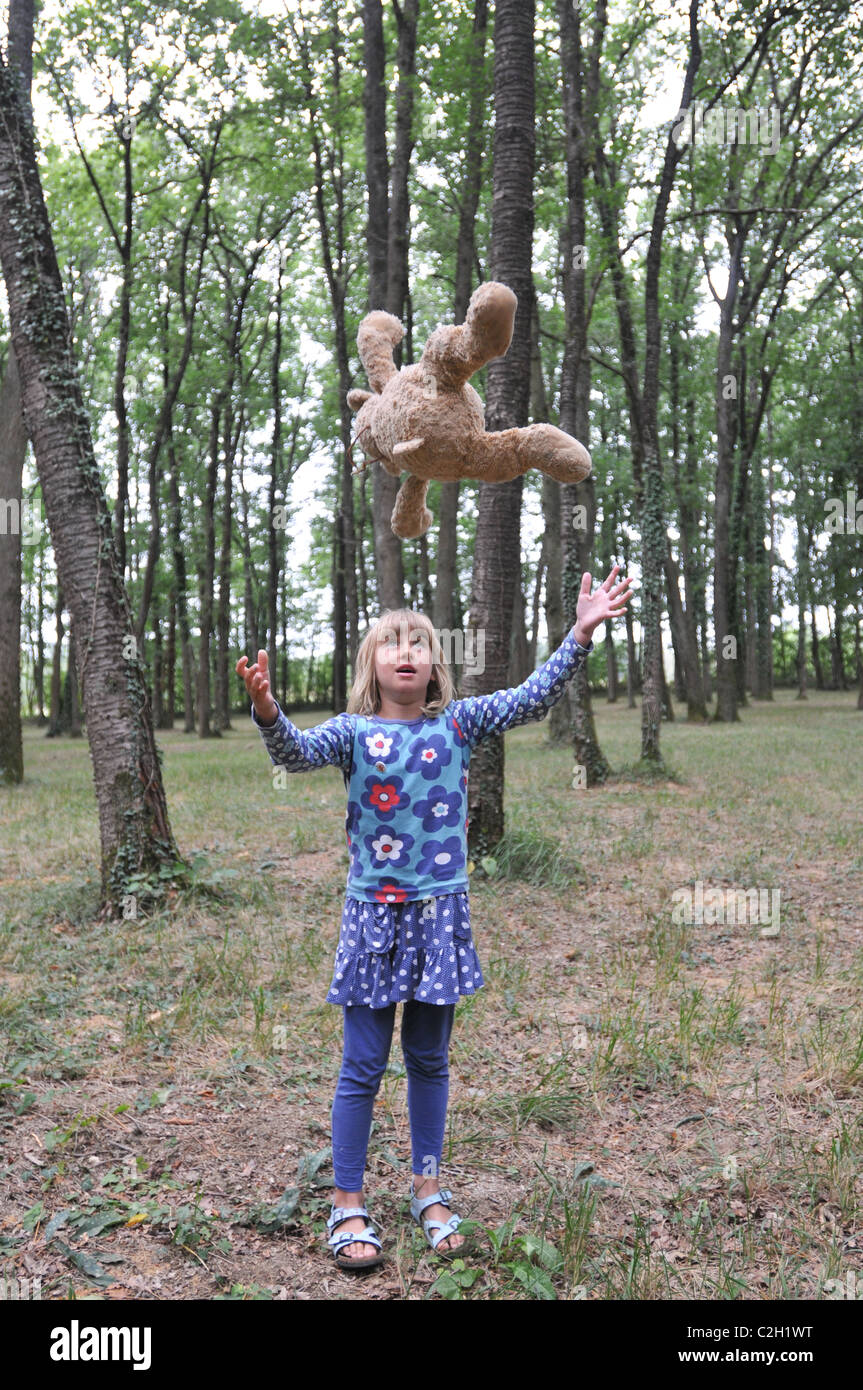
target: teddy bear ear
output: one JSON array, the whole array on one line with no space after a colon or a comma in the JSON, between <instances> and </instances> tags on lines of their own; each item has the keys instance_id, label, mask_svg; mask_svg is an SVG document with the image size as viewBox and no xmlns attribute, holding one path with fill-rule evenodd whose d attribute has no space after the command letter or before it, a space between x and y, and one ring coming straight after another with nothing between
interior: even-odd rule
<instances>
[{"instance_id":1,"label":"teddy bear ear","mask_svg":"<svg viewBox=\"0 0 863 1390\"><path fill-rule=\"evenodd\" d=\"M351 389L347 395L347 403L351 410L355 411L359 410L364 403L371 398L372 393L368 391L360 389Z\"/></svg>"}]
</instances>

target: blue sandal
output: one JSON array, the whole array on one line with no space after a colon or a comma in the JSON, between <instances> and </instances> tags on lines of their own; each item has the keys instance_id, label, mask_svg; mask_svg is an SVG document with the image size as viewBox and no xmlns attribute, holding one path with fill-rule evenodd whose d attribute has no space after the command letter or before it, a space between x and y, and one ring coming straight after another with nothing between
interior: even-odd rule
<instances>
[{"instance_id":1,"label":"blue sandal","mask_svg":"<svg viewBox=\"0 0 863 1390\"><path fill-rule=\"evenodd\" d=\"M462 1220L461 1216L454 1213L446 1224L437 1218L424 1219L422 1214L430 1206L438 1203L449 1208L453 1194L446 1188L419 1199L415 1194L413 1181L410 1188L411 1197L410 1209L413 1219L421 1226L426 1239L431 1248L443 1259L451 1259L463 1256L468 1246L468 1239L457 1247L438 1251L438 1246L451 1235L455 1233Z\"/></svg>"},{"instance_id":2,"label":"blue sandal","mask_svg":"<svg viewBox=\"0 0 863 1390\"><path fill-rule=\"evenodd\" d=\"M365 1207L336 1208L334 1205L327 1221L327 1228L330 1233L327 1244L332 1248L336 1264L341 1268L365 1269L380 1265L384 1259L381 1243L370 1224L361 1232L348 1230L336 1232L334 1228L350 1217L360 1216L369 1221L369 1214ZM354 1243L369 1243L376 1247L377 1253L372 1256L358 1257L351 1257L343 1253L344 1247Z\"/></svg>"}]
</instances>

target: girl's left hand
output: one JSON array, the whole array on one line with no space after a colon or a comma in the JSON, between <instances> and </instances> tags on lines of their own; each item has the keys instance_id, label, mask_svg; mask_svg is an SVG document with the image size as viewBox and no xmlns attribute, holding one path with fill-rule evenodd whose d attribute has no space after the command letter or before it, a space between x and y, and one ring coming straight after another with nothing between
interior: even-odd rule
<instances>
[{"instance_id":1,"label":"girl's left hand","mask_svg":"<svg viewBox=\"0 0 863 1390\"><path fill-rule=\"evenodd\" d=\"M591 577L589 571L583 574L580 592L577 602L577 620L573 630L576 641L586 648L592 639L593 632L601 623L622 613L633 594L634 579L625 578L618 583L614 582L620 569L620 565L615 565L609 575L592 595L590 591Z\"/></svg>"}]
</instances>

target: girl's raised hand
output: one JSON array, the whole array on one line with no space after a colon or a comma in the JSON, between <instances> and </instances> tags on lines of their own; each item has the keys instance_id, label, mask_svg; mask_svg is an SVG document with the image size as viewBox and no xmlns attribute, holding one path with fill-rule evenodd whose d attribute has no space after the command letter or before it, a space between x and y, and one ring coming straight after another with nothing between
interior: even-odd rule
<instances>
[{"instance_id":1,"label":"girl's raised hand","mask_svg":"<svg viewBox=\"0 0 863 1390\"><path fill-rule=\"evenodd\" d=\"M261 722L268 725L275 723L278 713L278 708L271 694L268 673L268 656L265 650L259 649L257 663L249 666L246 655L241 657L236 666L236 673L244 679L247 691Z\"/></svg>"},{"instance_id":2,"label":"girl's raised hand","mask_svg":"<svg viewBox=\"0 0 863 1390\"><path fill-rule=\"evenodd\" d=\"M594 593L590 593L591 577L589 571L583 574L580 592L577 602L577 621L574 628L575 638L583 647L589 644L593 632L602 622L617 616L624 611L627 603L633 595L633 579L625 578L615 585L615 579L620 569L616 564L605 580ZM579 633L584 637L584 642Z\"/></svg>"}]
</instances>

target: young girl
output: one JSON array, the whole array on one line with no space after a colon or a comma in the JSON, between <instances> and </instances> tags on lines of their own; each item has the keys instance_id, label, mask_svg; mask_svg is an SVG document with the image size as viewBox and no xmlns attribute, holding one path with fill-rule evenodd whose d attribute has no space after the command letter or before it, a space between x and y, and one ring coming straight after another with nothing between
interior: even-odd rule
<instances>
[{"instance_id":1,"label":"young girl","mask_svg":"<svg viewBox=\"0 0 863 1390\"><path fill-rule=\"evenodd\" d=\"M467 861L467 776L471 752L482 739L547 715L591 648L594 628L623 611L632 591L629 579L615 584L618 565L592 596L589 573L583 576L574 627L545 663L518 688L456 700L453 683L429 618L408 608L383 613L360 644L347 711L305 732L289 721L271 695L265 650L251 667L244 655L236 665L253 703L252 714L273 764L297 772L333 763L342 769L348 795L346 834L350 860L339 944L327 1001L344 1008L344 1053L331 1112L335 1192L327 1240L340 1267L359 1269L381 1263L384 1254L363 1201L363 1182L374 1100L389 1056L397 1002L403 1004L401 1042L406 1068L412 1152L411 1212L434 1251L452 1257L464 1241L448 1190L440 1186L440 1168L448 1095L448 1048L456 1001L481 989L483 979L470 928Z\"/></svg>"}]
</instances>

